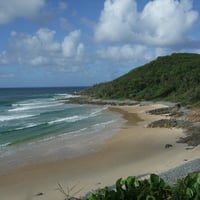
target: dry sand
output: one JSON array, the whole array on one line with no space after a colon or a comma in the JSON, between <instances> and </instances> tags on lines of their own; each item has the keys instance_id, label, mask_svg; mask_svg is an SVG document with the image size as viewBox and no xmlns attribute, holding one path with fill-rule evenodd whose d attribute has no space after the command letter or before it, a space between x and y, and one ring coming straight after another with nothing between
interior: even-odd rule
<instances>
[{"instance_id":1,"label":"dry sand","mask_svg":"<svg viewBox=\"0 0 200 200\"><path fill-rule=\"evenodd\" d=\"M150 122L166 117L164 116L154 116L146 113L147 110L163 107L163 105L155 104L153 105L140 106L138 105L134 106L112 107L109 109L121 113L128 122L122 126L120 131L104 144L100 145L96 147L96 152L76 158L61 160L54 162L45 162L36 164L32 164L15 170L10 170L5 173L0 175L0 200L7 200L64 200L64 195L58 189L59 182L67 192L67 187L71 188L74 184L78 184L70 194L82 190L76 196L82 195L89 191L105 186L113 185L118 178L133 175L142 175L152 173L158 173L162 172L186 162L185 160L191 160L199 158L200 147L197 147L191 150L186 150L186 144L175 143L178 138L184 136L182 129L152 128L146 128ZM165 144L171 144L174 146L166 149ZM37 196L38 193L44 193L40 196Z\"/></svg>"}]
</instances>

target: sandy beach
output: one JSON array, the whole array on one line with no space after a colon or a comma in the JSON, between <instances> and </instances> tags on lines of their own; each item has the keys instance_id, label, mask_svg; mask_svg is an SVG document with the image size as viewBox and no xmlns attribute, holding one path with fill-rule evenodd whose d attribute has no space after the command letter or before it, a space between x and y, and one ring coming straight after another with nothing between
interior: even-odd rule
<instances>
[{"instance_id":1,"label":"sandy beach","mask_svg":"<svg viewBox=\"0 0 200 200\"><path fill-rule=\"evenodd\" d=\"M96 146L95 151L79 157L67 159L62 159L54 161L48 161L36 163L15 169L8 170L0 175L0 199L3 200L54 200L64 200L64 195L58 190L58 182L62 185L66 192L68 187L76 186L70 194L72 195L77 192L76 196L78 197L90 191L106 186L113 185L117 179L121 177L136 176L152 173L160 173L184 163L190 160L193 160L199 157L200 148L198 146L190 150L187 150L187 144L175 143L179 138L184 136L183 130L174 128L147 128L147 124L159 119L166 118L166 116L154 115L149 115L146 111L165 106L160 104L153 104L151 105L143 105L110 107L109 109L115 112L119 112L126 121L118 132L110 139L103 144ZM165 144L172 144L172 148L165 148ZM38 192L43 194L37 197Z\"/></svg>"}]
</instances>

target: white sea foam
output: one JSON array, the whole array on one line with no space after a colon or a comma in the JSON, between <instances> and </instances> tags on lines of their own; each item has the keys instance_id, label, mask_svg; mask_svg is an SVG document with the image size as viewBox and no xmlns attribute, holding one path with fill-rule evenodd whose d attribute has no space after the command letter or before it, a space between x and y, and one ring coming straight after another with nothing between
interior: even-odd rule
<instances>
[{"instance_id":1,"label":"white sea foam","mask_svg":"<svg viewBox=\"0 0 200 200\"><path fill-rule=\"evenodd\" d=\"M57 119L49 122L47 123L51 125L52 124L64 122L74 122L89 118L94 117L101 113L105 108L101 109L99 109L93 112L88 115L79 115L79 116L77 115L69 117L68 117Z\"/></svg>"},{"instance_id":2,"label":"white sea foam","mask_svg":"<svg viewBox=\"0 0 200 200\"><path fill-rule=\"evenodd\" d=\"M73 122L78 121L82 119L82 117L80 116L74 115L76 116L62 118L58 119L48 122L48 124L51 124L49 125L62 122Z\"/></svg>"},{"instance_id":3,"label":"white sea foam","mask_svg":"<svg viewBox=\"0 0 200 200\"><path fill-rule=\"evenodd\" d=\"M13 104L12 107L25 107L30 106L41 105L48 104L46 102L36 101L28 101L21 103Z\"/></svg>"},{"instance_id":4,"label":"white sea foam","mask_svg":"<svg viewBox=\"0 0 200 200\"><path fill-rule=\"evenodd\" d=\"M10 112L26 111L29 110L38 109L51 107L55 107L63 105L62 103L52 103L54 104L39 105L33 104L31 105L33 106L29 106L32 104L27 104L25 106L25 103L23 107L22 104L19 104L19 107L14 108L7 110Z\"/></svg>"},{"instance_id":5,"label":"white sea foam","mask_svg":"<svg viewBox=\"0 0 200 200\"><path fill-rule=\"evenodd\" d=\"M0 122L13 120L25 118L33 117L35 115L13 115L11 116L0 116Z\"/></svg>"},{"instance_id":6,"label":"white sea foam","mask_svg":"<svg viewBox=\"0 0 200 200\"><path fill-rule=\"evenodd\" d=\"M56 100L63 99L72 98L79 97L79 95L65 94L56 94L54 98Z\"/></svg>"},{"instance_id":7,"label":"white sea foam","mask_svg":"<svg viewBox=\"0 0 200 200\"><path fill-rule=\"evenodd\" d=\"M104 107L103 108L95 110L95 111L89 114L90 117L93 117L99 115L102 111L107 109L108 108Z\"/></svg>"},{"instance_id":8,"label":"white sea foam","mask_svg":"<svg viewBox=\"0 0 200 200\"><path fill-rule=\"evenodd\" d=\"M117 122L114 120L110 120L110 121L99 123L92 126L94 128L103 128L110 124L115 123L113 122Z\"/></svg>"},{"instance_id":9,"label":"white sea foam","mask_svg":"<svg viewBox=\"0 0 200 200\"><path fill-rule=\"evenodd\" d=\"M10 145L12 143L7 142L9 143L0 144L0 148L2 148Z\"/></svg>"},{"instance_id":10,"label":"white sea foam","mask_svg":"<svg viewBox=\"0 0 200 200\"><path fill-rule=\"evenodd\" d=\"M34 127L41 125L41 123L34 123L36 124L33 123L31 124L29 124L23 127L16 128L15 130L21 130Z\"/></svg>"}]
</instances>

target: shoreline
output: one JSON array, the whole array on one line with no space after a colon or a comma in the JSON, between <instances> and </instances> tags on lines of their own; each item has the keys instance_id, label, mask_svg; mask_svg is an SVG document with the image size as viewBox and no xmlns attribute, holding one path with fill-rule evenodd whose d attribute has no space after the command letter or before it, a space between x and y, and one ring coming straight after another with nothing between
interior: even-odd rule
<instances>
[{"instance_id":1,"label":"shoreline","mask_svg":"<svg viewBox=\"0 0 200 200\"><path fill-rule=\"evenodd\" d=\"M53 136L25 143L22 143L7 147L3 149L0 149L0 175L9 169L18 168L25 167L23 166L47 162L55 162L61 160L80 157L94 152L103 144L115 134L126 121L121 117L121 114L117 113L118 114L113 113L111 121L107 121L98 124L93 127L85 128L76 131L68 132L64 133L60 135L53 135ZM106 106L102 106L103 113L108 113L110 112Z\"/></svg>"},{"instance_id":2,"label":"shoreline","mask_svg":"<svg viewBox=\"0 0 200 200\"><path fill-rule=\"evenodd\" d=\"M137 175L142 175L150 173L161 173L186 162L185 160L193 160L198 158L199 150L198 146L191 150L186 150L187 144L176 143L178 138L185 136L182 129L172 128L147 128L148 124L159 119L163 118L163 116L157 115L149 115L146 111L162 107L164 105L154 104L141 106L137 105L133 106L126 106L108 107L112 111L119 112L127 122L121 128L113 137L97 147L95 152L75 158L35 164L10 171L0 176L0 193L3 200L8 200L13 199L18 200L37 199L36 193L42 192L44 194L38 198L45 200L63 200L64 196L58 190L58 182L62 185L64 189L73 185L79 183L75 189L75 192L81 188L83 188L77 196L83 195L89 191L102 187L112 185L118 178ZM172 144L173 148L165 148L165 144ZM11 190L13 194L9 194Z\"/></svg>"}]
</instances>

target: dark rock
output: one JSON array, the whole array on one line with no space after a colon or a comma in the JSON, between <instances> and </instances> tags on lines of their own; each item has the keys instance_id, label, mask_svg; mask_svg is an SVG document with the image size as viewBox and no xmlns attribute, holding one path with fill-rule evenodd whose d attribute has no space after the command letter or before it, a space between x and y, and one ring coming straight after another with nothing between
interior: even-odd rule
<instances>
[{"instance_id":1,"label":"dark rock","mask_svg":"<svg viewBox=\"0 0 200 200\"><path fill-rule=\"evenodd\" d=\"M41 196L45 194L41 192L39 193L37 193L36 196Z\"/></svg>"},{"instance_id":2,"label":"dark rock","mask_svg":"<svg viewBox=\"0 0 200 200\"><path fill-rule=\"evenodd\" d=\"M167 144L166 143L165 148L169 148L174 146L171 144Z\"/></svg>"}]
</instances>

